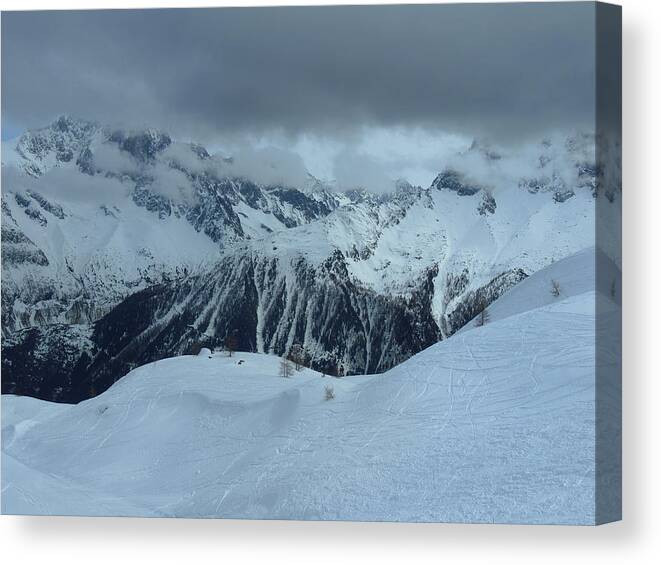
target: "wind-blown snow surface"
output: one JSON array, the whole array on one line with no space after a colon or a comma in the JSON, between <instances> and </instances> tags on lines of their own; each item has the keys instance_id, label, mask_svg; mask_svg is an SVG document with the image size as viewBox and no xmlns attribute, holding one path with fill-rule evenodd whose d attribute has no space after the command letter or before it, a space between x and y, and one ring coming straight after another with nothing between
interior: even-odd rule
<instances>
[{"instance_id":1,"label":"wind-blown snow surface","mask_svg":"<svg viewBox=\"0 0 661 565\"><path fill-rule=\"evenodd\" d=\"M96 398L71 406L3 395L2 513L122 515L202 517L548 523L589 524L595 522L595 300L601 313L618 307L594 285L595 251L589 250L554 264L516 286L493 304L494 319L482 328L471 327L431 347L382 375L330 378L305 368L289 379L278 377L278 357L245 353L167 359L138 368ZM555 299L541 281L559 280L564 293ZM325 401L325 386L334 388L335 399Z\"/></svg>"}]
</instances>

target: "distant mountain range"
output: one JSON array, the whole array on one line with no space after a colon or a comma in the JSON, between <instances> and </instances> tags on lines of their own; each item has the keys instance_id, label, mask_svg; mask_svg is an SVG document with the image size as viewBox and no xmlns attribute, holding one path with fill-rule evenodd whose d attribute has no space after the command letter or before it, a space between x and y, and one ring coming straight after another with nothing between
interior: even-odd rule
<instances>
[{"instance_id":1,"label":"distant mountain range","mask_svg":"<svg viewBox=\"0 0 661 565\"><path fill-rule=\"evenodd\" d=\"M460 329L496 298L534 272L595 243L595 199L609 203L620 197L620 187L604 185L594 154L594 135L584 134L551 138L527 148L524 167L502 166L500 152L476 143L468 149L466 163L479 163L481 175L455 167L444 168L429 187L415 187L402 180L394 191L380 196L360 189L339 193L310 175L304 186L263 185L237 174L231 159L212 155L200 145L179 142L157 130L123 131L64 116L42 129L29 131L13 142L2 145L2 391L73 403L99 393L136 366L186 352L199 344L221 345L230 334L241 350L284 354L295 342L304 346L309 366L331 373L349 374L384 371Z\"/></svg>"}]
</instances>

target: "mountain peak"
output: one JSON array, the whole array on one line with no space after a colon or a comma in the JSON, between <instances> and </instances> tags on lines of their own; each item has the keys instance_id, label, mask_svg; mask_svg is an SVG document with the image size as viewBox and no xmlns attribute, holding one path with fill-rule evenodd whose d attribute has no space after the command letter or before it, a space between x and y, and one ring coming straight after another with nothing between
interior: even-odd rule
<instances>
[{"instance_id":1,"label":"mountain peak","mask_svg":"<svg viewBox=\"0 0 661 565\"><path fill-rule=\"evenodd\" d=\"M83 119L74 117L68 114L61 114L47 127L54 131L71 134L77 136L84 131L87 131L93 129L98 128L98 123Z\"/></svg>"},{"instance_id":2,"label":"mountain peak","mask_svg":"<svg viewBox=\"0 0 661 565\"><path fill-rule=\"evenodd\" d=\"M157 154L162 152L172 143L172 139L168 134L153 128L149 128L143 131L133 132L125 132L121 130L114 131L109 137L109 141L118 143L121 149L133 155L138 161L145 162L150 162L154 160Z\"/></svg>"},{"instance_id":3,"label":"mountain peak","mask_svg":"<svg viewBox=\"0 0 661 565\"><path fill-rule=\"evenodd\" d=\"M446 168L436 177L432 183L431 187L440 190L448 189L455 192L461 196L467 196L475 194L480 191L482 187L474 185L468 182L463 174L456 170L451 168Z\"/></svg>"},{"instance_id":4,"label":"mountain peak","mask_svg":"<svg viewBox=\"0 0 661 565\"><path fill-rule=\"evenodd\" d=\"M19 137L15 147L16 151L25 161L24 171L34 177L38 177L54 166L72 161L81 148L88 144L93 136L101 127L95 122L79 119L63 114L46 127L28 130Z\"/></svg>"}]
</instances>

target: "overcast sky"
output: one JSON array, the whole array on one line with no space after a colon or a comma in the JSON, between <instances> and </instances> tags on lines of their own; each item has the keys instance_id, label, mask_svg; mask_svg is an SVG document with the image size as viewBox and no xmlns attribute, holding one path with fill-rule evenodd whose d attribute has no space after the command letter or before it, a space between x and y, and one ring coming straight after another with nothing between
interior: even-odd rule
<instances>
[{"instance_id":1,"label":"overcast sky","mask_svg":"<svg viewBox=\"0 0 661 565\"><path fill-rule=\"evenodd\" d=\"M156 126L181 139L195 140L228 153L254 146L296 151L313 173L329 179L364 174L370 183L401 175L424 184L444 157L476 137L501 145L510 145L545 136L546 132L591 127L594 117L594 3L575 3L227 9L2 13L2 101L3 139L27 128L43 126L62 113L129 127Z\"/></svg>"}]
</instances>

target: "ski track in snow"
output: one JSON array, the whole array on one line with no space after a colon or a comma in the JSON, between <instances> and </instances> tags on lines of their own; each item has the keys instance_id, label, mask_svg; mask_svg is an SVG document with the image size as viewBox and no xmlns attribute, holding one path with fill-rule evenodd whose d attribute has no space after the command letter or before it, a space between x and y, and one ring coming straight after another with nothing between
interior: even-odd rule
<instances>
[{"instance_id":1,"label":"ski track in snow","mask_svg":"<svg viewBox=\"0 0 661 565\"><path fill-rule=\"evenodd\" d=\"M594 265L594 251L556 263L538 277L525 280L497 301L491 309L492 320L481 328L471 327L431 347L384 374L333 378L305 369L288 379L278 376L279 357L246 353L165 359L136 369L96 398L71 406L3 395L2 513L127 515L201 517L547 523L585 524L594 522L594 457L595 301L605 299L578 279L576 264ZM557 300L529 291L545 279L569 280L569 274L577 277ZM335 390L334 400L323 400L327 384Z\"/></svg>"}]
</instances>

